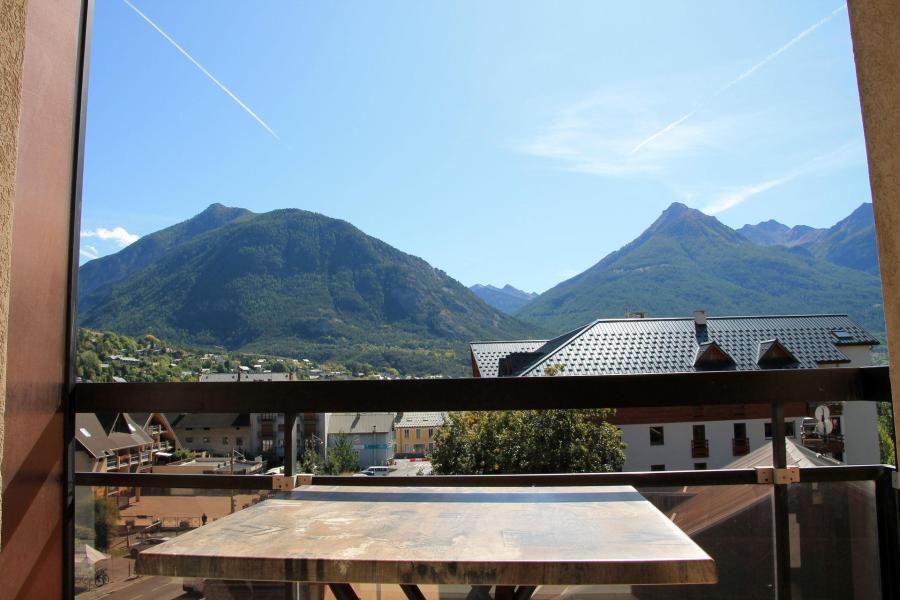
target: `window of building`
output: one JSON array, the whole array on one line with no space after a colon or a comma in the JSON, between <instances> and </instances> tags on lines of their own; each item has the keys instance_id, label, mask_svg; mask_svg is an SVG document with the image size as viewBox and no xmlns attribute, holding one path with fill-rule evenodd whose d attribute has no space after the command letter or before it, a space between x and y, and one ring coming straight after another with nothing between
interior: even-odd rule
<instances>
[{"instance_id":1,"label":"window of building","mask_svg":"<svg viewBox=\"0 0 900 600\"><path fill-rule=\"evenodd\" d=\"M747 439L747 430L746 423L733 423L733 437L736 439Z\"/></svg>"},{"instance_id":2,"label":"window of building","mask_svg":"<svg viewBox=\"0 0 900 600\"><path fill-rule=\"evenodd\" d=\"M705 425L693 425L692 432L694 442L702 442L706 440Z\"/></svg>"},{"instance_id":3,"label":"window of building","mask_svg":"<svg viewBox=\"0 0 900 600\"><path fill-rule=\"evenodd\" d=\"M665 465L663 464L654 464L650 465L650 471L665 471Z\"/></svg>"},{"instance_id":4,"label":"window of building","mask_svg":"<svg viewBox=\"0 0 900 600\"><path fill-rule=\"evenodd\" d=\"M397 454L398 452L398 444L394 443L396 444L393 444L393 450L394 454Z\"/></svg>"},{"instance_id":5,"label":"window of building","mask_svg":"<svg viewBox=\"0 0 900 600\"><path fill-rule=\"evenodd\" d=\"M271 452L273 447L273 439L261 439L261 451L265 453L267 452Z\"/></svg>"},{"instance_id":6,"label":"window of building","mask_svg":"<svg viewBox=\"0 0 900 600\"><path fill-rule=\"evenodd\" d=\"M434 429L433 428L429 428L428 430L428 434L429 438L433 437L434 433Z\"/></svg>"},{"instance_id":7,"label":"window of building","mask_svg":"<svg viewBox=\"0 0 900 600\"><path fill-rule=\"evenodd\" d=\"M192 431L193 429L193 427L186 427L185 429L188 431Z\"/></svg>"},{"instance_id":8,"label":"window of building","mask_svg":"<svg viewBox=\"0 0 900 600\"><path fill-rule=\"evenodd\" d=\"M432 453L434 449L434 445L433 443L429 443L428 446L428 452L431 453Z\"/></svg>"},{"instance_id":9,"label":"window of building","mask_svg":"<svg viewBox=\"0 0 900 600\"><path fill-rule=\"evenodd\" d=\"M699 463L694 463L694 469L697 470L707 470L707 463L705 462L697 462Z\"/></svg>"},{"instance_id":10,"label":"window of building","mask_svg":"<svg viewBox=\"0 0 900 600\"><path fill-rule=\"evenodd\" d=\"M229 437L227 436L223 436L222 440L222 444L224 445L228 445L229 443Z\"/></svg>"},{"instance_id":11,"label":"window of building","mask_svg":"<svg viewBox=\"0 0 900 600\"><path fill-rule=\"evenodd\" d=\"M239 446L243 446L243 437L236 437L235 440L236 445Z\"/></svg>"},{"instance_id":12,"label":"window of building","mask_svg":"<svg viewBox=\"0 0 900 600\"><path fill-rule=\"evenodd\" d=\"M409 439L410 435L409 434L409 429L404 429L404 439Z\"/></svg>"},{"instance_id":13,"label":"window of building","mask_svg":"<svg viewBox=\"0 0 900 600\"><path fill-rule=\"evenodd\" d=\"M653 446L660 445L664 445L664 429L661 425L656 427L649 427L650 437L650 445Z\"/></svg>"},{"instance_id":14,"label":"window of building","mask_svg":"<svg viewBox=\"0 0 900 600\"><path fill-rule=\"evenodd\" d=\"M792 438L796 437L795 432L795 421L785 421L785 435ZM766 439L772 439L772 422L768 422L764 424L764 435Z\"/></svg>"},{"instance_id":15,"label":"window of building","mask_svg":"<svg viewBox=\"0 0 900 600\"><path fill-rule=\"evenodd\" d=\"M418 428L416 428L416 439L421 439L421 436L422 430Z\"/></svg>"},{"instance_id":16,"label":"window of building","mask_svg":"<svg viewBox=\"0 0 900 600\"><path fill-rule=\"evenodd\" d=\"M193 443L193 437L186 437L185 439L186 443Z\"/></svg>"},{"instance_id":17,"label":"window of building","mask_svg":"<svg viewBox=\"0 0 900 600\"><path fill-rule=\"evenodd\" d=\"M202 443L206 444L210 443L210 438L205 436L203 437L202 438Z\"/></svg>"}]
</instances>

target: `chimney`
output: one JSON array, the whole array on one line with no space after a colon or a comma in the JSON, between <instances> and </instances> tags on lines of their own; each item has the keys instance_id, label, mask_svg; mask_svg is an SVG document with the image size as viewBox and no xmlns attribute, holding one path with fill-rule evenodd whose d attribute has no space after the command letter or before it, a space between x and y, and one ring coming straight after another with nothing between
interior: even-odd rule
<instances>
[{"instance_id":1,"label":"chimney","mask_svg":"<svg viewBox=\"0 0 900 600\"><path fill-rule=\"evenodd\" d=\"M708 341L707 322L706 310L695 310L693 314L697 344L702 344Z\"/></svg>"}]
</instances>

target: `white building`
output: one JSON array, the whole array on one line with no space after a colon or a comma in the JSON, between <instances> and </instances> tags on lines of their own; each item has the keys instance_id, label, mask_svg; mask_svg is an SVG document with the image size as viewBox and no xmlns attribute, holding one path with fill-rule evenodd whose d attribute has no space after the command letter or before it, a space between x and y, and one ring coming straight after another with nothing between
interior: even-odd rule
<instances>
[{"instance_id":1,"label":"white building","mask_svg":"<svg viewBox=\"0 0 900 600\"><path fill-rule=\"evenodd\" d=\"M845 315L754 316L750 317L709 317L697 310L693 318L599 320L551 340L471 343L470 348L474 377L516 376L521 377L670 373L718 370L755 370L771 368L808 368L869 366L871 347L880 342ZM620 427L626 447L625 471L708 469L719 468L764 445L771 436L768 404L658 408L620 408L610 421ZM804 434L804 418L811 418L816 407L803 398L797 398L797 403L785 407L787 435L810 447L819 447L848 464L880 463L876 405L870 402L850 402L829 406L834 430L827 440Z\"/></svg>"},{"instance_id":2,"label":"white building","mask_svg":"<svg viewBox=\"0 0 900 600\"><path fill-rule=\"evenodd\" d=\"M371 413L325 413L324 417L327 442L325 449L326 460L329 449L333 448L341 434L346 435L358 456L360 469L364 469L370 466L379 466L386 465L388 460L393 456L392 445L393 425L397 414L392 412L375 412Z\"/></svg>"}]
</instances>

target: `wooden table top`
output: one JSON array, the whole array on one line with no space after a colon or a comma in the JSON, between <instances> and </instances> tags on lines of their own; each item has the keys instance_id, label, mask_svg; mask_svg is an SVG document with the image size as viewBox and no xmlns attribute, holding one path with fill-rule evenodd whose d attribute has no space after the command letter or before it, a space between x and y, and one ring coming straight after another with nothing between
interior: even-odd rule
<instances>
[{"instance_id":1,"label":"wooden table top","mask_svg":"<svg viewBox=\"0 0 900 600\"><path fill-rule=\"evenodd\" d=\"M630 486L473 488L369 486L304 486L142 551L137 559L136 570L140 574L249 580L324 582L497 585L680 584L717 582L714 561L675 525Z\"/></svg>"}]
</instances>

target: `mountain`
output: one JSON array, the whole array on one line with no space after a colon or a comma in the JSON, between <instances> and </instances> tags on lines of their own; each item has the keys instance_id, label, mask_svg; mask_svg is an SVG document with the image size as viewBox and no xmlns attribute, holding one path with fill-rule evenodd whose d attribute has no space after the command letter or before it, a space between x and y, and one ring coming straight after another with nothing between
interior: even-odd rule
<instances>
[{"instance_id":1,"label":"mountain","mask_svg":"<svg viewBox=\"0 0 900 600\"><path fill-rule=\"evenodd\" d=\"M770 246L775 245L804 248L813 255L838 265L863 271L875 275L879 274L873 207L871 203L863 203L848 216L830 228L817 229L803 225L791 228L772 220L753 225L746 225L737 230L743 237L760 245Z\"/></svg>"},{"instance_id":2,"label":"mountain","mask_svg":"<svg viewBox=\"0 0 900 600\"><path fill-rule=\"evenodd\" d=\"M421 259L402 252L342 221L307 211L288 209L256 214L240 209L225 209L237 217L200 233L197 221L207 222L207 213L226 214L215 205L193 219L143 239L111 258L88 262L81 271L90 273L92 287L79 298L79 325L131 335L150 333L176 342L290 356L307 355L318 360L354 360L421 374L433 373L451 357L452 374L463 374L467 363L466 343L473 339L530 337L536 328L489 307L464 286ZM118 267L117 277L107 277L103 285L96 285L93 263L103 261Z\"/></svg>"},{"instance_id":3,"label":"mountain","mask_svg":"<svg viewBox=\"0 0 900 600\"><path fill-rule=\"evenodd\" d=\"M252 215L251 211L241 208L232 208L215 203L199 214L188 220L143 237L117 253L96 259L82 265L79 271L78 291L80 309L84 299L95 291L114 282L143 267L160 257L167 251L204 233L214 230L238 219Z\"/></svg>"},{"instance_id":4,"label":"mountain","mask_svg":"<svg viewBox=\"0 0 900 600\"><path fill-rule=\"evenodd\" d=\"M880 282L878 278L868 273L834 264L804 248L757 244L712 217L675 202L636 239L580 274L548 290L515 314L522 319L556 331L563 331L602 317L622 317L627 310L640 310L654 316L688 316L695 309L702 308L715 315L815 313L847 313L878 334L884 331Z\"/></svg>"},{"instance_id":5,"label":"mountain","mask_svg":"<svg viewBox=\"0 0 900 600\"><path fill-rule=\"evenodd\" d=\"M827 229L818 229L803 225L799 225L791 228L775 220L769 220L755 225L745 225L736 231L742 236L755 243L766 246L781 245L789 247L800 246L815 242Z\"/></svg>"},{"instance_id":6,"label":"mountain","mask_svg":"<svg viewBox=\"0 0 900 600\"><path fill-rule=\"evenodd\" d=\"M513 314L520 309L526 304L539 295L533 292L529 293L518 289L508 284L502 288L498 288L492 285L475 284L469 288L473 293L489 305L507 314Z\"/></svg>"}]
</instances>

